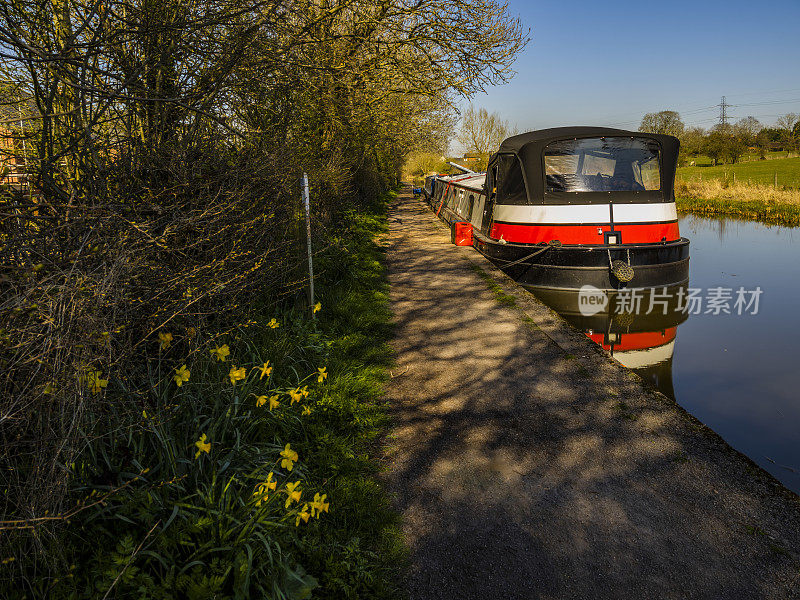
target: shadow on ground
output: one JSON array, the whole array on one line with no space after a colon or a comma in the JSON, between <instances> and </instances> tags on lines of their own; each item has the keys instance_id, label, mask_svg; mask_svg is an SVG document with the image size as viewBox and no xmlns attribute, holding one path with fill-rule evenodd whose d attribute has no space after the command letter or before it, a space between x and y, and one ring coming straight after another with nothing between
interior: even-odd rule
<instances>
[{"instance_id":1,"label":"shadow on ground","mask_svg":"<svg viewBox=\"0 0 800 600\"><path fill-rule=\"evenodd\" d=\"M521 310L499 304L463 255L467 250L451 246L448 233L422 203L403 193L391 208L388 260L397 362L387 393L393 412L393 430L387 441L388 482L404 520L404 530L413 556L407 587L411 599L456 598L791 598L800 596L800 503L792 495L663 397L644 388L639 378L591 350L588 339L582 355L569 354L540 330L523 322Z\"/></svg>"}]
</instances>

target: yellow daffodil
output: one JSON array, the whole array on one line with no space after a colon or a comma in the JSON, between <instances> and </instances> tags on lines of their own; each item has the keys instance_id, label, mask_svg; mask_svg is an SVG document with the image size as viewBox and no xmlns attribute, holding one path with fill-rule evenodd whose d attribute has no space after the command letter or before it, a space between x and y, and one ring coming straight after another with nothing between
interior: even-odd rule
<instances>
[{"instance_id":1,"label":"yellow daffodil","mask_svg":"<svg viewBox=\"0 0 800 600\"><path fill-rule=\"evenodd\" d=\"M158 335L160 343L160 348L165 351L171 344L173 337L171 333L164 333L160 332Z\"/></svg>"},{"instance_id":2,"label":"yellow daffodil","mask_svg":"<svg viewBox=\"0 0 800 600\"><path fill-rule=\"evenodd\" d=\"M268 500L269 496L268 492L276 489L277 482L273 480L273 472L270 472L266 480L258 485L254 495L260 497L255 505L260 506L264 502Z\"/></svg>"},{"instance_id":3,"label":"yellow daffodil","mask_svg":"<svg viewBox=\"0 0 800 600\"><path fill-rule=\"evenodd\" d=\"M303 386L303 387L300 391L302 395L304 398L308 397L309 393L308 387L307 386Z\"/></svg>"},{"instance_id":4,"label":"yellow daffodil","mask_svg":"<svg viewBox=\"0 0 800 600\"><path fill-rule=\"evenodd\" d=\"M289 403L293 405L293 404L300 401L303 397L303 393L302 392L299 388L295 388L295 389L288 392L288 393L291 398L291 402Z\"/></svg>"},{"instance_id":5,"label":"yellow daffodil","mask_svg":"<svg viewBox=\"0 0 800 600\"><path fill-rule=\"evenodd\" d=\"M311 408L308 406L304 406L302 411L302 415L307 416L311 414Z\"/></svg>"},{"instance_id":6,"label":"yellow daffodil","mask_svg":"<svg viewBox=\"0 0 800 600\"><path fill-rule=\"evenodd\" d=\"M225 362L228 355L229 357L230 351L228 345L224 343L224 345L216 347L210 351L212 358L214 358L220 362Z\"/></svg>"},{"instance_id":7,"label":"yellow daffodil","mask_svg":"<svg viewBox=\"0 0 800 600\"><path fill-rule=\"evenodd\" d=\"M272 329L274 329L279 327L280 325L278 321L274 318L273 318L266 324Z\"/></svg>"},{"instance_id":8,"label":"yellow daffodil","mask_svg":"<svg viewBox=\"0 0 800 600\"><path fill-rule=\"evenodd\" d=\"M256 401L256 406L260 407L267 403L267 396L265 395L260 395L262 396L257 396Z\"/></svg>"},{"instance_id":9,"label":"yellow daffodil","mask_svg":"<svg viewBox=\"0 0 800 600\"><path fill-rule=\"evenodd\" d=\"M290 445L291 444L287 443L284 449L280 454L283 458L281 461L281 467L286 469L291 472L293 468L293 463L298 461L299 456L297 452L291 449Z\"/></svg>"},{"instance_id":10,"label":"yellow daffodil","mask_svg":"<svg viewBox=\"0 0 800 600\"><path fill-rule=\"evenodd\" d=\"M325 500L327 496L326 494L321 495L318 493L316 493L313 500L310 504L311 510L311 516L317 516L323 512L329 512L329 503L326 503Z\"/></svg>"},{"instance_id":11,"label":"yellow daffodil","mask_svg":"<svg viewBox=\"0 0 800 600\"><path fill-rule=\"evenodd\" d=\"M91 391L95 394L99 393L102 389L107 387L108 383L108 379L101 379L101 372L96 370L91 369L86 372L86 379L87 385Z\"/></svg>"},{"instance_id":12,"label":"yellow daffodil","mask_svg":"<svg viewBox=\"0 0 800 600\"><path fill-rule=\"evenodd\" d=\"M173 379L178 387L181 387L183 383L189 380L190 376L190 372L185 364L178 368L175 369L175 374L173 375Z\"/></svg>"},{"instance_id":13,"label":"yellow daffodil","mask_svg":"<svg viewBox=\"0 0 800 600\"><path fill-rule=\"evenodd\" d=\"M308 506L306 503L298 514L296 518L296 527L298 527L301 520L307 523L311 515L308 511Z\"/></svg>"},{"instance_id":14,"label":"yellow daffodil","mask_svg":"<svg viewBox=\"0 0 800 600\"><path fill-rule=\"evenodd\" d=\"M273 368L274 367L270 366L270 362L269 360L264 363L262 367L257 367L260 371L260 378L258 379L263 379L264 376L270 376L273 369Z\"/></svg>"},{"instance_id":15,"label":"yellow daffodil","mask_svg":"<svg viewBox=\"0 0 800 600\"><path fill-rule=\"evenodd\" d=\"M204 432L199 439L194 444L198 449L195 455L196 460L203 452L210 453L211 443L207 441L207 436Z\"/></svg>"},{"instance_id":16,"label":"yellow daffodil","mask_svg":"<svg viewBox=\"0 0 800 600\"><path fill-rule=\"evenodd\" d=\"M280 395L274 395L269 398L269 410L271 411L279 407L280 404L278 400L279 396Z\"/></svg>"},{"instance_id":17,"label":"yellow daffodil","mask_svg":"<svg viewBox=\"0 0 800 600\"><path fill-rule=\"evenodd\" d=\"M314 314L321 310L322 307L320 302L318 302L314 305L313 310L313 314Z\"/></svg>"},{"instance_id":18,"label":"yellow daffodil","mask_svg":"<svg viewBox=\"0 0 800 600\"><path fill-rule=\"evenodd\" d=\"M232 385L235 385L237 381L242 380L246 378L246 370L244 367L238 368L233 364L229 373L229 377Z\"/></svg>"},{"instance_id":19,"label":"yellow daffodil","mask_svg":"<svg viewBox=\"0 0 800 600\"><path fill-rule=\"evenodd\" d=\"M328 374L326 370L326 367L322 367L317 369L318 371L318 375L317 379L318 383L320 383L324 382L327 378Z\"/></svg>"},{"instance_id":20,"label":"yellow daffodil","mask_svg":"<svg viewBox=\"0 0 800 600\"><path fill-rule=\"evenodd\" d=\"M300 481L292 483L287 482L286 486L287 494L287 499L285 503L285 508L288 508L293 501L299 502L301 497L301 490L295 489L300 485Z\"/></svg>"}]
</instances>

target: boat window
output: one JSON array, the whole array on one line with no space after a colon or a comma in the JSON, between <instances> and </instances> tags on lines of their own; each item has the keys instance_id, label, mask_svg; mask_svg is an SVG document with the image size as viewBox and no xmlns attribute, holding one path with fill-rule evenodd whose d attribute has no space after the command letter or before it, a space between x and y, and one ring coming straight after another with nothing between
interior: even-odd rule
<instances>
[{"instance_id":1,"label":"boat window","mask_svg":"<svg viewBox=\"0 0 800 600\"><path fill-rule=\"evenodd\" d=\"M549 144L545 149L544 156L547 187L547 192L638 191L657 191L661 189L660 170L660 147L656 141L640 138L607 137L560 141Z\"/></svg>"},{"instance_id":2,"label":"boat window","mask_svg":"<svg viewBox=\"0 0 800 600\"><path fill-rule=\"evenodd\" d=\"M500 204L528 204L526 189L519 160L515 155L506 154L498 156L497 163L497 203Z\"/></svg>"}]
</instances>

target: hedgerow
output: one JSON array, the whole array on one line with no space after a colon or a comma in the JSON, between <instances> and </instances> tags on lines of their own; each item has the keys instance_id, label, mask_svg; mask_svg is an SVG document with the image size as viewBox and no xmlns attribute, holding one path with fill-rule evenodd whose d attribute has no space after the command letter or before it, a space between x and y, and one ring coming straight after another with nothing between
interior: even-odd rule
<instances>
[{"instance_id":1,"label":"hedgerow","mask_svg":"<svg viewBox=\"0 0 800 600\"><path fill-rule=\"evenodd\" d=\"M377 566L389 550L379 548L390 513L368 470L365 440L378 434L380 418L375 404L385 351L380 340L386 318L370 235L380 228L375 199L398 182L401 163L411 150L443 151L452 128L454 100L506 79L527 38L519 22L496 0L457 3L450 0L235 1L111 0L101 2L8 0L0 5L0 173L15 171L0 186L0 548L0 595L83 597L195 597L302 596L316 577L318 597L374 596L387 580ZM307 298L306 227L299 179L304 172L309 178L313 252L321 270L322 309L314 320ZM280 452L299 457L290 473ZM258 486L269 490L257 507ZM301 501L284 502L300 489Z\"/></svg>"},{"instance_id":2,"label":"hedgerow","mask_svg":"<svg viewBox=\"0 0 800 600\"><path fill-rule=\"evenodd\" d=\"M208 330L165 328L157 333L141 362L149 388L130 403L131 388L112 372L93 373L82 382L103 408L89 415L95 426L82 436L82 447L69 467L70 477L64 511L51 516L69 526L57 530L61 558L45 570L21 556L3 566L27 582L29 589L18 590L19 597L94 598L252 598L348 597L392 597L396 592L393 578L401 548L397 541L394 515L372 475L375 468L368 455L386 420L379 394L389 356L386 344L389 328L380 250L371 239L381 222L351 215L353 222L319 258L321 300L312 314L288 302L279 309L263 304L240 310L239 321L219 335Z\"/></svg>"}]
</instances>

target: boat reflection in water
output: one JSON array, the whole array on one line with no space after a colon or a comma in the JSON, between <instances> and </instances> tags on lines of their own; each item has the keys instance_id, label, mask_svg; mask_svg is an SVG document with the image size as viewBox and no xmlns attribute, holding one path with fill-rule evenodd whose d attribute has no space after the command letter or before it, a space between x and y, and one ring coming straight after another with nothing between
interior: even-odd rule
<instances>
[{"instance_id":1,"label":"boat reflection in water","mask_svg":"<svg viewBox=\"0 0 800 600\"><path fill-rule=\"evenodd\" d=\"M595 289L573 290L557 290L529 287L532 293L622 364L628 367L671 399L675 399L672 378L672 361L677 327L689 317L685 309L688 285L684 284L663 288L629 289L618 292L603 292Z\"/></svg>"}]
</instances>

